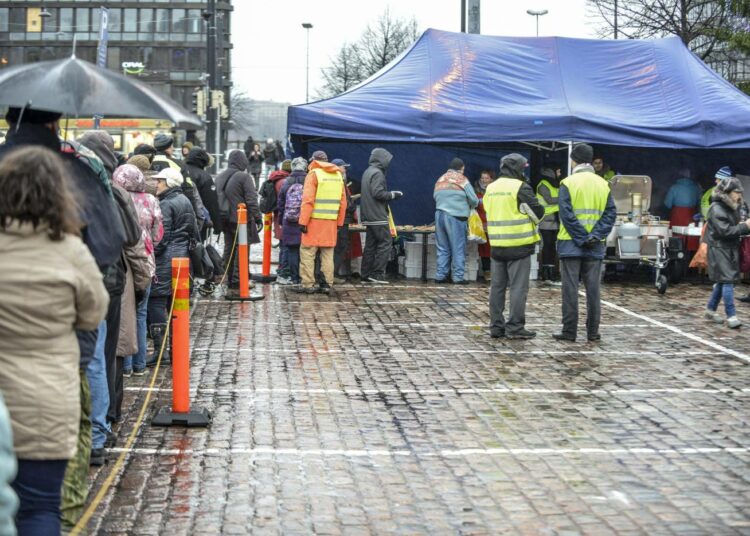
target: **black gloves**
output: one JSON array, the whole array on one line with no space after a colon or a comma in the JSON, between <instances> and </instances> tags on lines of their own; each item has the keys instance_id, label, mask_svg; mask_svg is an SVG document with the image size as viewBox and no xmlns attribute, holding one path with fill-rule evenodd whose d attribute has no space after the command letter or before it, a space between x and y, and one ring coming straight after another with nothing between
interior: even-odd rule
<instances>
[{"instance_id":1,"label":"black gloves","mask_svg":"<svg viewBox=\"0 0 750 536\"><path fill-rule=\"evenodd\" d=\"M391 196L391 199L394 200L398 199L403 196L403 192L399 191L392 191L390 192Z\"/></svg>"},{"instance_id":2,"label":"black gloves","mask_svg":"<svg viewBox=\"0 0 750 536\"><path fill-rule=\"evenodd\" d=\"M586 249L590 249L596 246L600 241L599 239L595 237L590 235L585 241L582 246L582 247Z\"/></svg>"},{"instance_id":3,"label":"black gloves","mask_svg":"<svg viewBox=\"0 0 750 536\"><path fill-rule=\"evenodd\" d=\"M303 225L300 225L300 229L302 233L307 233L307 226Z\"/></svg>"}]
</instances>

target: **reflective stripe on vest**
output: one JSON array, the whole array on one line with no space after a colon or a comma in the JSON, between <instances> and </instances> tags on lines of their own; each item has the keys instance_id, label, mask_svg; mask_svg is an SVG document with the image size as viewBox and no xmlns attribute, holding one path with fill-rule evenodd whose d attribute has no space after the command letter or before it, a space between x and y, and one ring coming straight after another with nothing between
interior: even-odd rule
<instances>
[{"instance_id":1,"label":"reflective stripe on vest","mask_svg":"<svg viewBox=\"0 0 750 536\"><path fill-rule=\"evenodd\" d=\"M596 224L601 218L606 208L608 197L610 193L610 187L606 180L590 171L584 171L574 174L563 180L560 184L566 186L569 193L574 214L587 232L591 232ZM571 240L571 237L564 225L560 225L558 240Z\"/></svg>"},{"instance_id":2,"label":"reflective stripe on vest","mask_svg":"<svg viewBox=\"0 0 750 536\"><path fill-rule=\"evenodd\" d=\"M333 220L337 220L340 206L341 197L344 185L342 177L339 172L331 173L319 168L314 170L317 180L317 188L313 211L311 217L315 219Z\"/></svg>"},{"instance_id":3,"label":"reflective stripe on vest","mask_svg":"<svg viewBox=\"0 0 750 536\"><path fill-rule=\"evenodd\" d=\"M551 197L557 199L559 194L559 188L554 187L550 182L545 179L542 179L537 186L537 191L536 196L541 204L545 210L545 215L553 214L559 211L559 204L548 204L543 196L539 190L541 186L546 186L548 190Z\"/></svg>"},{"instance_id":4,"label":"reflective stripe on vest","mask_svg":"<svg viewBox=\"0 0 750 536\"><path fill-rule=\"evenodd\" d=\"M488 238L492 247L517 247L537 243L540 238L535 226L527 216L519 212L517 194L523 183L519 180L501 177L488 186L483 198L483 202L487 217Z\"/></svg>"}]
</instances>

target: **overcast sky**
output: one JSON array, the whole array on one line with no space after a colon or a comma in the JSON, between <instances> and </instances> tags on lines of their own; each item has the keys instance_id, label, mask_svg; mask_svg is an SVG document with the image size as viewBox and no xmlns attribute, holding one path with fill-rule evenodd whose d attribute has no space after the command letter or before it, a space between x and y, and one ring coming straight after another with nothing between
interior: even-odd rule
<instances>
[{"instance_id":1,"label":"overcast sky","mask_svg":"<svg viewBox=\"0 0 750 536\"><path fill-rule=\"evenodd\" d=\"M320 71L336 53L343 43L357 41L368 24L389 8L394 17L416 19L420 31L430 28L452 31L460 31L460 0L403 0L393 1L361 0L270 0L261 3L244 0L235 0L232 26L233 54L233 78L236 89L244 90L250 98L297 104L305 101L305 30L300 26L305 21L313 24L310 34L310 87L311 101L321 83ZM481 32L486 35L535 36L535 18L526 13L526 9L547 9L550 13L540 18L540 36L595 37L595 30L586 14L586 0L482 0L481 5Z\"/></svg>"}]
</instances>

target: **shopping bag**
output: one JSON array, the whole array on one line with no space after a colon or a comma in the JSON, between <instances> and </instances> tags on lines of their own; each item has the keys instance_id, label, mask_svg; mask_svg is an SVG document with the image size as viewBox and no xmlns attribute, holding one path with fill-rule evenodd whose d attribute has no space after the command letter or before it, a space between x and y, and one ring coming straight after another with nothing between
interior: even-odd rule
<instances>
[{"instance_id":1,"label":"shopping bag","mask_svg":"<svg viewBox=\"0 0 750 536\"><path fill-rule=\"evenodd\" d=\"M468 219L468 233L467 240L470 242L475 242L479 244L483 244L487 242L487 236L481 218L476 210L472 209Z\"/></svg>"},{"instance_id":2,"label":"shopping bag","mask_svg":"<svg viewBox=\"0 0 750 536\"><path fill-rule=\"evenodd\" d=\"M741 240L740 253L740 270L742 273L746 273L750 272L750 238L744 238Z\"/></svg>"},{"instance_id":3,"label":"shopping bag","mask_svg":"<svg viewBox=\"0 0 750 536\"><path fill-rule=\"evenodd\" d=\"M390 207L388 207L388 222L390 233L393 238L397 238L398 236L397 231Z\"/></svg>"},{"instance_id":4,"label":"shopping bag","mask_svg":"<svg viewBox=\"0 0 750 536\"><path fill-rule=\"evenodd\" d=\"M706 270L708 266L707 261L708 244L705 241L704 235L706 230L706 225L704 224L701 234L701 240L698 249L695 254L689 265L690 268L695 268L699 269Z\"/></svg>"}]
</instances>

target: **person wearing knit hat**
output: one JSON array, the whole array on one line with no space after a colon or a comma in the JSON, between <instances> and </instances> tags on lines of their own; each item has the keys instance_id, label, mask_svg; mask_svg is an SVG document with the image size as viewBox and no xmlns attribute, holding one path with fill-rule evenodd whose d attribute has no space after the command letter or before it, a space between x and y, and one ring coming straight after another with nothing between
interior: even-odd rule
<instances>
[{"instance_id":1,"label":"person wearing knit hat","mask_svg":"<svg viewBox=\"0 0 750 536\"><path fill-rule=\"evenodd\" d=\"M157 181L152 178L157 173L150 169L151 163L147 155L145 154L136 154L129 159L128 159L127 163L135 166L143 173L145 180L145 192L156 197Z\"/></svg>"},{"instance_id":2,"label":"person wearing knit hat","mask_svg":"<svg viewBox=\"0 0 750 536\"><path fill-rule=\"evenodd\" d=\"M562 284L562 331L553 335L556 340L575 342L577 336L578 320L578 289L581 280L586 290L587 326L587 339L591 342L600 340L599 327L601 313L600 284L601 267L606 251L606 239L615 224L617 213L608 182L598 175L591 164L594 156L592 146L578 143L571 152L572 174L561 182L558 197L560 228L557 239L557 248L560 261Z\"/></svg>"},{"instance_id":3,"label":"person wearing knit hat","mask_svg":"<svg viewBox=\"0 0 750 536\"><path fill-rule=\"evenodd\" d=\"M287 173L291 173L292 169L292 161L289 159L285 159L287 160L282 161L281 168L282 171L286 171Z\"/></svg>"},{"instance_id":4,"label":"person wearing knit hat","mask_svg":"<svg viewBox=\"0 0 750 536\"><path fill-rule=\"evenodd\" d=\"M292 160L291 165L291 171L305 171L306 173L308 167L308 163L306 159L302 157L297 157Z\"/></svg>"},{"instance_id":5,"label":"person wearing knit hat","mask_svg":"<svg viewBox=\"0 0 750 536\"><path fill-rule=\"evenodd\" d=\"M156 149L153 146L143 143L136 146L133 152L134 155L142 155L147 157L150 165L156 153Z\"/></svg>"},{"instance_id":6,"label":"person wearing knit hat","mask_svg":"<svg viewBox=\"0 0 750 536\"><path fill-rule=\"evenodd\" d=\"M187 157L190 151L194 146L193 142L187 141L182 145L181 150L181 151L183 158L183 159Z\"/></svg>"},{"instance_id":7,"label":"person wearing knit hat","mask_svg":"<svg viewBox=\"0 0 750 536\"><path fill-rule=\"evenodd\" d=\"M715 184L704 192L701 198L701 213L705 221L708 219L708 211L711 204L715 189L722 179L733 177L733 170L728 166L723 166L716 172L714 177L715 181Z\"/></svg>"},{"instance_id":8,"label":"person wearing knit hat","mask_svg":"<svg viewBox=\"0 0 750 536\"><path fill-rule=\"evenodd\" d=\"M148 307L149 328L153 339L155 351L147 360L146 365L150 367L155 365L166 333L168 318L168 306L172 291L171 287L172 275L172 258L177 257L188 257L190 240L199 240L199 231L194 210L190 200L182 193L183 176L179 171L166 167L154 176L158 180L157 196L163 217L163 237L155 249L156 274L151 288ZM169 349L167 344L164 357L168 360Z\"/></svg>"},{"instance_id":9,"label":"person wearing knit hat","mask_svg":"<svg viewBox=\"0 0 750 536\"><path fill-rule=\"evenodd\" d=\"M750 219L741 222L740 209L743 202L742 197L743 188L739 180L731 175L731 170L723 168L716 175L723 175L716 186L707 215L707 222L704 238L708 246L707 260L709 277L714 284L712 293L706 307L705 319L721 324L725 321L717 311L720 301L724 301L727 327L734 329L743 325L737 317L734 301L734 286L741 278L739 252L742 237L750 234Z\"/></svg>"}]
</instances>

